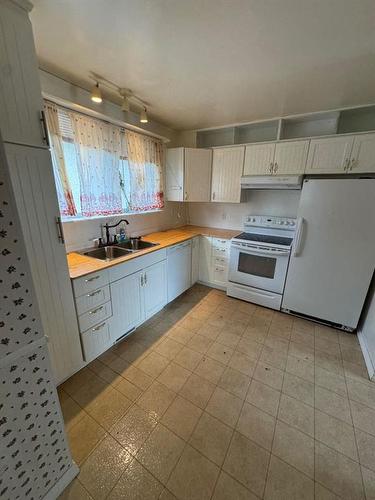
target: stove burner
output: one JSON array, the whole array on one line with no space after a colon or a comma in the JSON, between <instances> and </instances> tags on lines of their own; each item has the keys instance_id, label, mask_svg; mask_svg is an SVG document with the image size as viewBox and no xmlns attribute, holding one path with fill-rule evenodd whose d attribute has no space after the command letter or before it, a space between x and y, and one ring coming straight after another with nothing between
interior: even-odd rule
<instances>
[{"instance_id":1,"label":"stove burner","mask_svg":"<svg viewBox=\"0 0 375 500\"><path fill-rule=\"evenodd\" d=\"M288 247L292 244L293 238L284 237L269 235L250 233L244 232L234 238L236 240L241 240L252 241L261 243L265 243L283 245Z\"/></svg>"}]
</instances>

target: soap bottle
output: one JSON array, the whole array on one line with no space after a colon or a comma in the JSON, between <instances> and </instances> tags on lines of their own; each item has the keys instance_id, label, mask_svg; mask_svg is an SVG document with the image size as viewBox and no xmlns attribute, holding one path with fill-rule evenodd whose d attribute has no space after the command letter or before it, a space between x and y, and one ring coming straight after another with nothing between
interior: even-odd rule
<instances>
[{"instance_id":1,"label":"soap bottle","mask_svg":"<svg viewBox=\"0 0 375 500\"><path fill-rule=\"evenodd\" d=\"M126 235L125 228L122 226L121 225L119 232L119 242L124 242L126 239Z\"/></svg>"}]
</instances>

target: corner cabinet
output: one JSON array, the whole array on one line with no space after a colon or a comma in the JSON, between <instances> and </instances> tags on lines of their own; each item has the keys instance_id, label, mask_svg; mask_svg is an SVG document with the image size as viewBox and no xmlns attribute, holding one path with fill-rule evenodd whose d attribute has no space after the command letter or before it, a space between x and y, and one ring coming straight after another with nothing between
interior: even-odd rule
<instances>
[{"instance_id":1,"label":"corner cabinet","mask_svg":"<svg viewBox=\"0 0 375 500\"><path fill-rule=\"evenodd\" d=\"M234 147L230 148L213 149L212 174L211 201L214 202L218 202L239 203L241 200L241 184L240 182L243 171L245 147Z\"/></svg>"},{"instance_id":2,"label":"corner cabinet","mask_svg":"<svg viewBox=\"0 0 375 500\"><path fill-rule=\"evenodd\" d=\"M166 158L166 196L168 201L208 202L210 200L211 186L211 174L212 150L208 149L186 148L175 148L167 149Z\"/></svg>"}]
</instances>

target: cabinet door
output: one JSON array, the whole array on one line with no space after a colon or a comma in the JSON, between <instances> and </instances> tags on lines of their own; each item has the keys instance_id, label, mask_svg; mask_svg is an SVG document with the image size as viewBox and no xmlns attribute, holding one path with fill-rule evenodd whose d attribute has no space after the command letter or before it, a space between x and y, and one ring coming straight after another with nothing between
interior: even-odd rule
<instances>
[{"instance_id":1,"label":"cabinet door","mask_svg":"<svg viewBox=\"0 0 375 500\"><path fill-rule=\"evenodd\" d=\"M143 271L139 271L110 284L112 305L111 338L113 342L120 338L143 322L144 318L143 297L143 288L141 285L141 280L143 276Z\"/></svg>"},{"instance_id":2,"label":"cabinet door","mask_svg":"<svg viewBox=\"0 0 375 500\"><path fill-rule=\"evenodd\" d=\"M354 139L353 151L351 156L351 160L348 171L355 173L357 172L362 173L366 173L375 172L375 133L369 134L357 135Z\"/></svg>"},{"instance_id":3,"label":"cabinet door","mask_svg":"<svg viewBox=\"0 0 375 500\"><path fill-rule=\"evenodd\" d=\"M275 149L275 144L266 144L254 145L246 146L245 155L243 175L271 175L272 171L273 162Z\"/></svg>"},{"instance_id":4,"label":"cabinet door","mask_svg":"<svg viewBox=\"0 0 375 500\"><path fill-rule=\"evenodd\" d=\"M201 149L185 148L184 183L184 200L192 202L209 202L211 193L211 177L212 155L212 150L208 149Z\"/></svg>"},{"instance_id":5,"label":"cabinet door","mask_svg":"<svg viewBox=\"0 0 375 500\"><path fill-rule=\"evenodd\" d=\"M175 245L167 249L167 272L168 276L167 280L168 284L167 286L168 302L173 300L189 288L191 284L191 241L186 242Z\"/></svg>"},{"instance_id":6,"label":"cabinet door","mask_svg":"<svg viewBox=\"0 0 375 500\"><path fill-rule=\"evenodd\" d=\"M305 174L331 173L344 173L351 156L351 153L354 140L353 136L321 139L312 139L310 143L308 156Z\"/></svg>"},{"instance_id":7,"label":"cabinet door","mask_svg":"<svg viewBox=\"0 0 375 500\"><path fill-rule=\"evenodd\" d=\"M152 316L166 305L167 297L166 261L164 260L144 269L143 273L144 293L144 300L145 320Z\"/></svg>"},{"instance_id":8,"label":"cabinet door","mask_svg":"<svg viewBox=\"0 0 375 500\"><path fill-rule=\"evenodd\" d=\"M3 140L7 142L37 146L45 146L40 120L42 107L42 102L37 60L35 51L32 28L27 12L11 2L0 2L0 50L1 72L0 99L0 127Z\"/></svg>"},{"instance_id":9,"label":"cabinet door","mask_svg":"<svg viewBox=\"0 0 375 500\"><path fill-rule=\"evenodd\" d=\"M44 331L48 338L52 364L56 382L58 383L67 378L83 366L83 360L76 313L67 263L65 246L58 238L58 232L56 224L56 218L59 214L57 198L50 154L48 150L10 144L6 144L5 148L11 179L21 223L22 230L26 243L26 248L39 304Z\"/></svg>"},{"instance_id":10,"label":"cabinet door","mask_svg":"<svg viewBox=\"0 0 375 500\"><path fill-rule=\"evenodd\" d=\"M184 185L184 148L175 148L167 149L166 156L166 197L168 201L183 201Z\"/></svg>"},{"instance_id":11,"label":"cabinet door","mask_svg":"<svg viewBox=\"0 0 375 500\"><path fill-rule=\"evenodd\" d=\"M191 285L195 284L198 281L199 277L199 248L200 238L199 236L192 238L192 255L191 276Z\"/></svg>"},{"instance_id":12,"label":"cabinet door","mask_svg":"<svg viewBox=\"0 0 375 500\"><path fill-rule=\"evenodd\" d=\"M212 180L211 201L216 202L220 202L239 203L241 196L241 186L240 182L243 171L244 155L245 147L235 147L231 148L213 149Z\"/></svg>"},{"instance_id":13,"label":"cabinet door","mask_svg":"<svg viewBox=\"0 0 375 500\"><path fill-rule=\"evenodd\" d=\"M199 249L199 281L208 283L212 281L212 238L208 236L200 236Z\"/></svg>"},{"instance_id":14,"label":"cabinet door","mask_svg":"<svg viewBox=\"0 0 375 500\"><path fill-rule=\"evenodd\" d=\"M294 141L276 144L274 160L273 173L275 175L302 175L305 171L307 157L309 144L308 140L304 141Z\"/></svg>"}]
</instances>

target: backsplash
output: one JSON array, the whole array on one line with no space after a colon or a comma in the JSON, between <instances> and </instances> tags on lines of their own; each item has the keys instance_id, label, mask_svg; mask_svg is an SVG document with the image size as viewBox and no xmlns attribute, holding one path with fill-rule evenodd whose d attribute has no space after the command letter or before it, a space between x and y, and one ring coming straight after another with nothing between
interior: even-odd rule
<instances>
[{"instance_id":1,"label":"backsplash","mask_svg":"<svg viewBox=\"0 0 375 500\"><path fill-rule=\"evenodd\" d=\"M96 219L71 222L67 222L63 224L65 243L67 252L75 251L93 246L93 239L103 236L102 231L102 227L107 221L110 225L122 218L126 218L129 222L127 229L128 236L135 236L142 235L183 225L187 223L187 213L186 204L174 202L166 202L165 207L162 211L139 214Z\"/></svg>"},{"instance_id":2,"label":"backsplash","mask_svg":"<svg viewBox=\"0 0 375 500\"><path fill-rule=\"evenodd\" d=\"M251 214L288 216L292 217L296 215L301 192L289 190L281 191L266 191L248 190L243 192L244 201L238 204L220 203L188 203L188 223L196 225L206 226L231 229L242 229L244 216Z\"/></svg>"}]
</instances>

